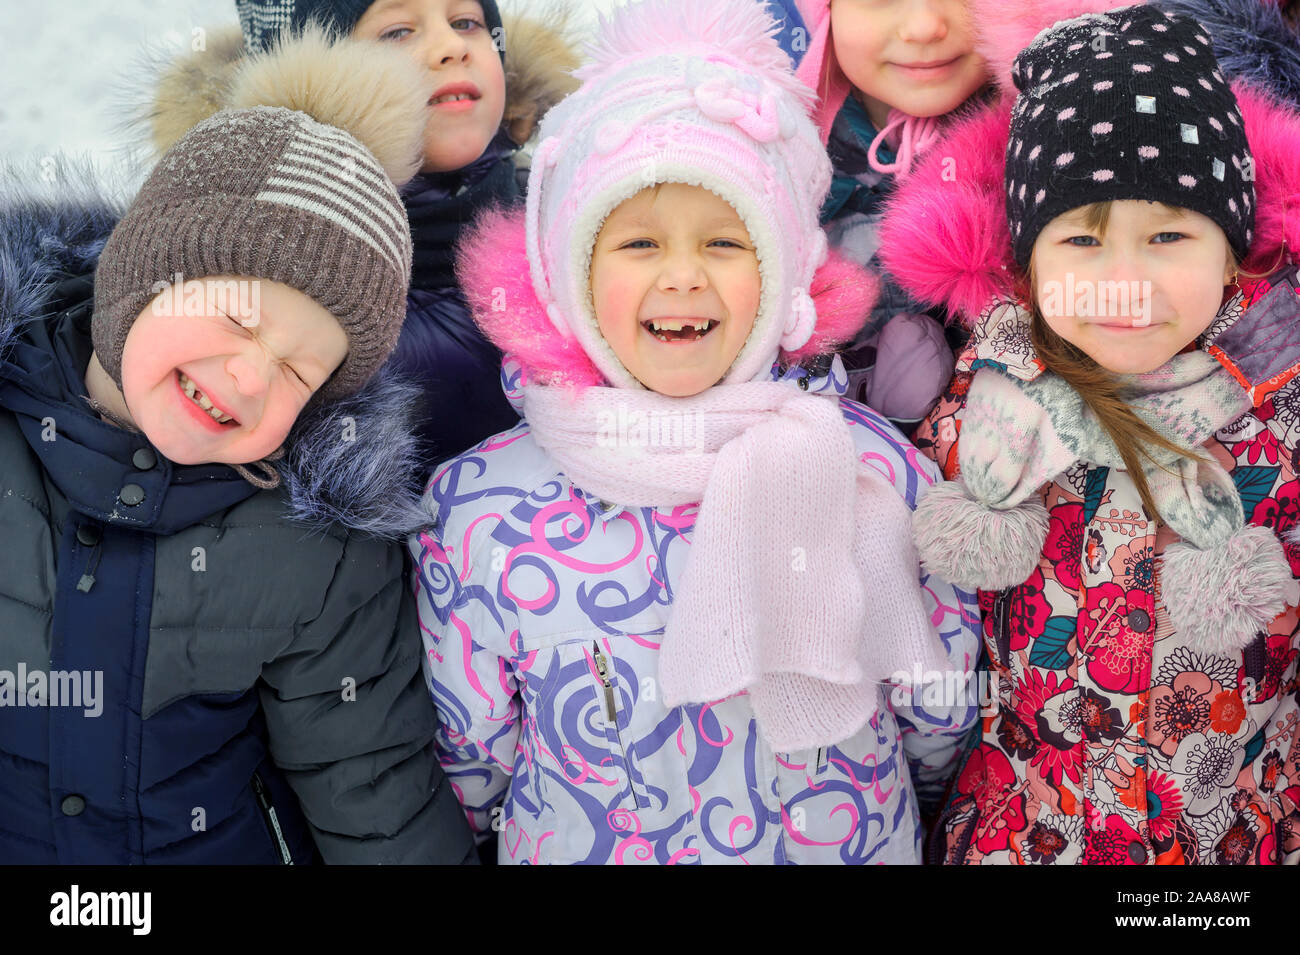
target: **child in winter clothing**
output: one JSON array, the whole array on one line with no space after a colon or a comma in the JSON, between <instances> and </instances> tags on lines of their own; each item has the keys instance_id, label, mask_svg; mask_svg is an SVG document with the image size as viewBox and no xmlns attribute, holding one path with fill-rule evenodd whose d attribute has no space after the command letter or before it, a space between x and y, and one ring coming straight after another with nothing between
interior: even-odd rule
<instances>
[{"instance_id":1,"label":"child in winter clothing","mask_svg":"<svg viewBox=\"0 0 1300 955\"><path fill-rule=\"evenodd\" d=\"M772 36L776 24L750 0L645 0L604 21L578 90L543 121L524 214L508 211L484 218L461 252L461 274L480 323L508 355L505 384L526 421L439 468L425 493L432 526L411 540L431 691L441 711L444 764L477 831L500 830L502 862L915 862L919 852L918 803L942 792L958 739L976 714L966 697L920 705L909 692L918 672L968 674L974 647L972 597L919 570L910 538L910 510L937 475L882 417L842 396L843 368L830 354L859 324L873 294L868 275L829 253L816 214L830 180L830 165L806 111L809 99Z\"/></svg>"},{"instance_id":2,"label":"child in winter clothing","mask_svg":"<svg viewBox=\"0 0 1300 955\"><path fill-rule=\"evenodd\" d=\"M1230 88L1216 63L1207 32L1193 19L1137 6L1057 23L1018 56L1012 76L1020 91L1010 115L998 105L965 121L944 146L965 174L959 183L944 181L940 156L927 158L892 200L882 231L907 254L932 263L916 293L974 321L974 332L953 383L916 438L954 482L935 488L915 512L918 549L926 568L981 592L987 658L1000 705L965 759L934 835L933 857L951 863L1283 863L1300 859L1300 686L1297 682L1297 483L1300 281L1286 254L1300 239L1299 221L1285 212L1300 186L1300 118L1243 84Z\"/></svg>"},{"instance_id":3,"label":"child in winter clothing","mask_svg":"<svg viewBox=\"0 0 1300 955\"><path fill-rule=\"evenodd\" d=\"M831 245L857 263L871 267L881 279L881 291L870 319L844 351L851 397L875 408L909 431L929 411L952 373L953 357L943 326L901 291L879 262L877 232L882 203L899 177L906 177L914 158L938 139L941 119L975 96L989 79L965 0L943 0L922 6L901 2L867 4L844 0L766 0L783 21L782 46L798 61L798 74L819 96L814 115L836 172L821 214Z\"/></svg>"},{"instance_id":4,"label":"child in winter clothing","mask_svg":"<svg viewBox=\"0 0 1300 955\"><path fill-rule=\"evenodd\" d=\"M417 613L406 587L402 544L417 502L403 493L416 456L408 427L414 391L384 375L369 385L394 348L404 315L412 243L396 187L415 170L422 128L422 79L403 56L313 62L311 71L247 69L230 94L247 108L225 110L198 125L164 155L119 223L108 206L10 194L0 207L0 522L6 529L0 564L0 863L180 863L455 862L472 857L472 838L434 754L435 717L419 678ZM327 104L305 78L333 77Z\"/></svg>"},{"instance_id":5,"label":"child in winter clothing","mask_svg":"<svg viewBox=\"0 0 1300 955\"><path fill-rule=\"evenodd\" d=\"M1014 55L1039 31L1057 20L1112 5L1108 0L953 0L917 4L899 0L865 3L854 0L765 0L783 19L782 44L798 61L798 74L820 97L815 117L835 167L835 179L821 216L832 246L878 274L883 288L870 320L843 352L850 379L849 395L884 413L907 432L932 408L951 376L954 350L964 342L963 329L909 295L899 278L916 264L899 259L878 232L884 203L923 152L942 149L948 127L964 111L997 94L999 62Z\"/></svg>"},{"instance_id":6,"label":"child in winter clothing","mask_svg":"<svg viewBox=\"0 0 1300 955\"><path fill-rule=\"evenodd\" d=\"M309 21L324 24L343 45L390 45L408 54L425 72L430 103L423 109L428 122L420 171L402 190L414 242L413 270L405 321L392 363L418 380L424 395L418 426L424 475L438 462L519 420L499 389L501 354L475 326L454 275L454 249L462 231L482 208L521 197L514 157L542 115L575 85L568 73L578 62L563 37L563 27L524 17L503 20L495 0L408 0L373 4L367 0L235 0L244 37L215 36L208 49L173 66L160 82L152 116L155 143L163 149L202 116L226 104L230 73L255 55L279 61L302 56L300 34ZM469 96L460 102L434 102L441 95Z\"/></svg>"}]
</instances>

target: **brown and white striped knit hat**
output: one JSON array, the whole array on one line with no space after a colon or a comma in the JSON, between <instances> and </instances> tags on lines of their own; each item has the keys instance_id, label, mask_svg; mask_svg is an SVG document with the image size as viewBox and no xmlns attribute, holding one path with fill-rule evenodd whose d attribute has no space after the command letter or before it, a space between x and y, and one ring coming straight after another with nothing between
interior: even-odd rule
<instances>
[{"instance_id":1,"label":"brown and white striped knit hat","mask_svg":"<svg viewBox=\"0 0 1300 955\"><path fill-rule=\"evenodd\" d=\"M418 62L390 45L338 37L313 26L241 61L215 114L199 122L167 149L105 246L97 265L92 340L100 362L120 387L122 351L131 325L159 290L177 281L224 275L277 281L303 291L335 316L348 337L349 351L343 363L312 399L317 404L356 393L394 349L403 323L413 244L398 189L419 170L433 80Z\"/></svg>"},{"instance_id":2,"label":"brown and white striped knit hat","mask_svg":"<svg viewBox=\"0 0 1300 955\"><path fill-rule=\"evenodd\" d=\"M105 245L96 273L92 338L98 359L120 388L122 350L133 322L164 285L171 285L179 273L186 281L219 274L281 282L304 292L337 318L349 340L347 357L315 398L323 402L357 392L395 348L404 317L412 254L409 226L398 192L372 154L350 133L284 107L261 107L222 111L199 124L165 153Z\"/></svg>"}]
</instances>

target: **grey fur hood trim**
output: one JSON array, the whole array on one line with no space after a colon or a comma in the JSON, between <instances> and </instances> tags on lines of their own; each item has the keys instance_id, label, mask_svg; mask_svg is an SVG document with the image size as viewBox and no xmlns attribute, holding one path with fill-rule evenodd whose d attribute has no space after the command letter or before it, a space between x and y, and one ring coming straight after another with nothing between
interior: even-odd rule
<instances>
[{"instance_id":1,"label":"grey fur hood trim","mask_svg":"<svg viewBox=\"0 0 1300 955\"><path fill-rule=\"evenodd\" d=\"M420 455L413 431L417 385L382 370L363 390L345 401L307 408L285 442L285 456L276 463L286 496L287 518L305 525L305 529L321 529L332 524L382 538L399 539L427 523L419 506ZM33 170L0 169L0 363L28 323L50 319L59 306L53 301L56 285L67 278L90 273L124 206L90 169L66 162L56 168L50 182Z\"/></svg>"}]
</instances>

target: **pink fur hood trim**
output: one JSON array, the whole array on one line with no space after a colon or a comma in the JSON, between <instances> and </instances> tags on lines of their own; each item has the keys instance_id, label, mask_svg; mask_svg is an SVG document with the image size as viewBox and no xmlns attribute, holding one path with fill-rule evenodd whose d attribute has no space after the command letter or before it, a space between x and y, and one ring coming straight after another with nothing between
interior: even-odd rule
<instances>
[{"instance_id":1,"label":"pink fur hood trim","mask_svg":"<svg viewBox=\"0 0 1300 955\"><path fill-rule=\"evenodd\" d=\"M520 362L529 381L575 388L604 384L603 378L575 338L565 338L556 328L538 299L530 276L523 209L496 208L485 211L463 237L457 252L457 276L476 322L497 346ZM868 272L833 252L816 272L809 291L818 314L812 338L796 352L781 352L781 360L792 365L832 351L849 340L865 323L878 295L878 281Z\"/></svg>"},{"instance_id":2,"label":"pink fur hood trim","mask_svg":"<svg viewBox=\"0 0 1300 955\"><path fill-rule=\"evenodd\" d=\"M1004 161L1013 98L1006 97L952 125L943 141L925 156L889 201L881 227L881 261L902 287L922 303L944 306L950 314L971 324L991 299L1012 294L1015 274L1005 208ZM1271 272L1283 264L1283 242L1293 259L1300 246L1300 114L1240 80L1233 83L1254 160L1257 191L1255 237L1242 268L1248 272Z\"/></svg>"}]
</instances>

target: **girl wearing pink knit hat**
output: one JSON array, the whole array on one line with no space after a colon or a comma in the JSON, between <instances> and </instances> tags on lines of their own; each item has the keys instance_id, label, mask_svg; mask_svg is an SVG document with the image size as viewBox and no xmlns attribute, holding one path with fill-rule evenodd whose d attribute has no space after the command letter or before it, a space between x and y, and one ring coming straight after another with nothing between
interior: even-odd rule
<instances>
[{"instance_id":1,"label":"girl wearing pink knit hat","mask_svg":"<svg viewBox=\"0 0 1300 955\"><path fill-rule=\"evenodd\" d=\"M445 768L481 840L500 832L499 859L514 862L917 862L920 804L941 793L959 739L977 711L962 691L913 700L913 688L930 674L960 688L973 663L972 596L920 571L909 533L911 509L938 475L878 413L844 398L844 366L831 354L862 322L876 291L869 276L830 253L816 217L832 171L808 110L811 98L773 37L776 24L751 0L645 0L603 22L576 92L546 116L532 165L526 209L486 216L460 250L459 274L480 325L509 356L502 381L525 421L439 467L424 496L432 526L410 539L430 687L440 713Z\"/></svg>"}]
</instances>

